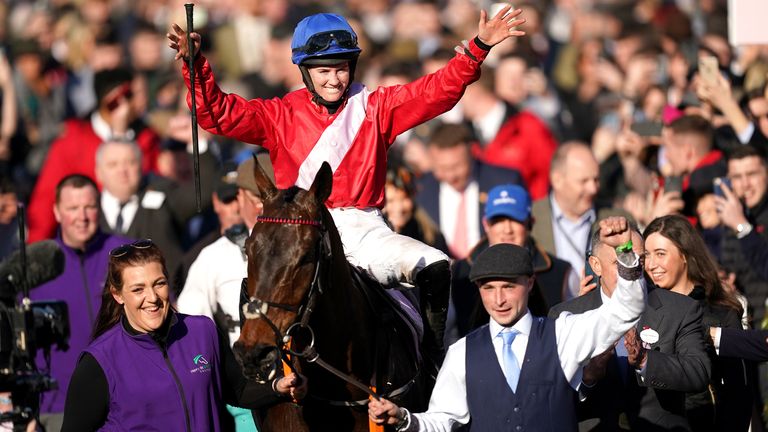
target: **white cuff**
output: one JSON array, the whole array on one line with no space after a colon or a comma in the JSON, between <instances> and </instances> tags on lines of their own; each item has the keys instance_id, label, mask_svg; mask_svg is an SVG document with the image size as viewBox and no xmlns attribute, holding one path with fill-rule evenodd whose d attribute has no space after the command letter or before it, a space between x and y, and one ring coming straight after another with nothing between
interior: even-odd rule
<instances>
[{"instance_id":1,"label":"white cuff","mask_svg":"<svg viewBox=\"0 0 768 432\"><path fill-rule=\"evenodd\" d=\"M716 327L715 334L713 338L713 344L716 351L716 354L719 355L719 348L720 346L722 329L720 327Z\"/></svg>"},{"instance_id":2,"label":"white cuff","mask_svg":"<svg viewBox=\"0 0 768 432\"><path fill-rule=\"evenodd\" d=\"M747 127L742 131L737 133L737 138L741 144L748 144L752 137L754 133L755 129L755 125L753 122L749 122Z\"/></svg>"}]
</instances>

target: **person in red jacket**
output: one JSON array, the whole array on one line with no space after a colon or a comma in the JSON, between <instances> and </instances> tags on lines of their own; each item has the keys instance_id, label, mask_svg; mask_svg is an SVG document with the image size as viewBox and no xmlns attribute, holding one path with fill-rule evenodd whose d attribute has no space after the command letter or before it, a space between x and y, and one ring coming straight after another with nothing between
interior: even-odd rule
<instances>
[{"instance_id":1,"label":"person in red jacket","mask_svg":"<svg viewBox=\"0 0 768 432\"><path fill-rule=\"evenodd\" d=\"M98 102L98 108L87 119L71 119L66 122L62 133L52 144L31 196L28 212L29 232L28 241L33 242L54 237L57 224L53 213L56 185L64 178L73 174L81 174L95 179L95 154L100 143L113 138L122 137L129 140L135 140L141 148L143 157L142 163L145 172L154 171L159 150L159 138L156 133L142 123L132 109L131 102L132 95L131 86L133 76L130 71L123 69L114 69L97 72L94 78L94 88Z\"/></svg>"},{"instance_id":2,"label":"person in red jacket","mask_svg":"<svg viewBox=\"0 0 768 432\"><path fill-rule=\"evenodd\" d=\"M467 86L479 78L481 64L493 46L511 37L523 35L516 27L525 22L517 17L522 12L507 6L491 18L481 10L477 37L456 48L457 54L444 68L408 84L370 90L353 80L360 50L355 32L342 16L324 13L308 16L297 25L292 39L292 60L301 71L306 88L291 92L282 98L246 100L238 95L224 93L217 87L209 62L199 53L200 35L193 32L196 77L195 94L200 125L210 132L266 147L274 167L276 187L283 189L293 186L308 189L322 164L328 161L334 173L332 193L326 203L339 230L349 262L366 270L384 284L407 282L421 287L423 308L428 326L425 343L435 342L435 358L442 358L442 338L450 284L449 260L445 254L418 241L395 233L388 227L380 211L384 204L387 150L399 134L449 110L458 102ZM186 58L189 52L185 30L174 24L168 36L170 48L177 50L176 59ZM189 87L189 71L185 62L183 73Z\"/></svg>"}]
</instances>

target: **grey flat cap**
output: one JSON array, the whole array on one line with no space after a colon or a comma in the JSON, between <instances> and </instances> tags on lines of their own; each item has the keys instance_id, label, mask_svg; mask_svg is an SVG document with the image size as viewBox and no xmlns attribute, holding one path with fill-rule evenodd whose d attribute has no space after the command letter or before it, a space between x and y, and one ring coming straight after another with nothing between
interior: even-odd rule
<instances>
[{"instance_id":1,"label":"grey flat cap","mask_svg":"<svg viewBox=\"0 0 768 432\"><path fill-rule=\"evenodd\" d=\"M533 276L533 268L529 251L522 247L511 244L497 244L483 251L477 258L472 266L469 276L470 281L474 282L485 279L510 279L521 276Z\"/></svg>"}]
</instances>

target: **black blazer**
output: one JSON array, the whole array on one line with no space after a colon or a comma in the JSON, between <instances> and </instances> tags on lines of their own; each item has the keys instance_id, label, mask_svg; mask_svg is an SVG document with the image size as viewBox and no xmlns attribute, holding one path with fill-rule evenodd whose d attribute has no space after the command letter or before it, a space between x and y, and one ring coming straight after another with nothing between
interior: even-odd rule
<instances>
[{"instance_id":1,"label":"black blazer","mask_svg":"<svg viewBox=\"0 0 768 432\"><path fill-rule=\"evenodd\" d=\"M472 165L471 176L478 182L480 199L476 204L480 222L477 228L480 238L484 232L482 225L482 221L487 194L489 190L498 185L505 184L518 184L524 186L523 178L517 170L486 164L479 161L474 161ZM421 206L438 226L440 226L440 204L439 199L440 193L440 183L431 173L427 173L418 180L417 185L417 192L415 198L416 202Z\"/></svg>"},{"instance_id":2,"label":"black blazer","mask_svg":"<svg viewBox=\"0 0 768 432\"><path fill-rule=\"evenodd\" d=\"M620 425L615 421L627 419L633 430L651 431L664 430L689 430L685 414L685 393L701 391L707 388L710 379L711 363L706 351L702 331L702 308L698 302L686 296L661 289L649 288L646 311L641 315L637 328L639 332L646 328L654 329L659 335L659 340L651 346L648 355L644 379L630 370L630 377L622 377L618 370L611 370L619 367L616 362L610 363L606 378L592 389L583 408L579 403L580 420L589 421L593 426L581 430L618 430ZM594 290L588 294L557 305L549 312L554 318L564 311L579 313L594 309L602 305L600 290Z\"/></svg>"},{"instance_id":3,"label":"black blazer","mask_svg":"<svg viewBox=\"0 0 768 432\"><path fill-rule=\"evenodd\" d=\"M182 222L175 220L167 194L160 208L148 208L141 205L147 189L138 193L139 207L130 225L123 235L136 239L149 238L158 246L163 253L169 273L174 274L182 258L181 235L183 228ZM102 230L109 233L114 232L105 219L103 211L101 211L99 217L99 223Z\"/></svg>"}]
</instances>

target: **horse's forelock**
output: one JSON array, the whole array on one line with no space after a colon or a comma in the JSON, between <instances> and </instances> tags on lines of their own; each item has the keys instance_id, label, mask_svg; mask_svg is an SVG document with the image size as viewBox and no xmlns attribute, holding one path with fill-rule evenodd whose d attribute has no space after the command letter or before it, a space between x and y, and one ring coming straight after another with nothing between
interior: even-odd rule
<instances>
[{"instance_id":1,"label":"horse's forelock","mask_svg":"<svg viewBox=\"0 0 768 432\"><path fill-rule=\"evenodd\" d=\"M291 187L283 191L282 196L284 202L287 203L293 203L296 197L302 189L296 186L291 186Z\"/></svg>"}]
</instances>

